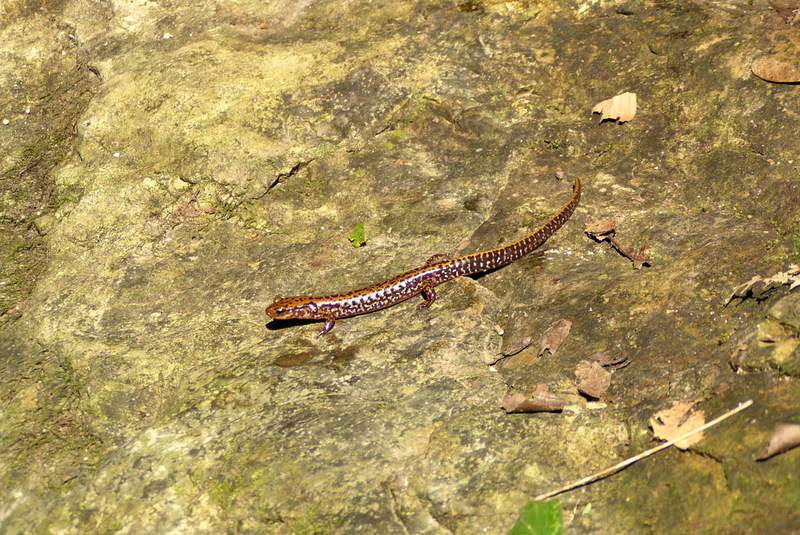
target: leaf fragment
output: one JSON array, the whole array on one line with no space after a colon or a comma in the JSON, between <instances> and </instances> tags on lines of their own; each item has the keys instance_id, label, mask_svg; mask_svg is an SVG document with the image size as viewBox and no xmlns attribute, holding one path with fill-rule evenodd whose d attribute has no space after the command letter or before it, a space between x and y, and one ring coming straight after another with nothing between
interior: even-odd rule
<instances>
[{"instance_id":1,"label":"leaf fragment","mask_svg":"<svg viewBox=\"0 0 800 535\"><path fill-rule=\"evenodd\" d=\"M598 219L590 216L586 218L585 227L585 232L595 239L600 240L605 239L607 236L615 234L616 230L616 223L614 220L606 219Z\"/></svg>"},{"instance_id":2,"label":"leaf fragment","mask_svg":"<svg viewBox=\"0 0 800 535\"><path fill-rule=\"evenodd\" d=\"M540 339L539 352L540 357L545 351L549 351L553 356L569 334L572 324L569 320L562 318L552 324L543 334Z\"/></svg>"},{"instance_id":3,"label":"leaf fragment","mask_svg":"<svg viewBox=\"0 0 800 535\"><path fill-rule=\"evenodd\" d=\"M550 500L548 501L532 501L527 504L523 512L509 533L509 535L559 535L563 533L563 520L561 506L559 500Z\"/></svg>"},{"instance_id":4,"label":"leaf fragment","mask_svg":"<svg viewBox=\"0 0 800 535\"><path fill-rule=\"evenodd\" d=\"M594 106L592 113L601 113L601 121L612 120L616 120L620 123L626 122L632 120L635 116L637 109L637 97L635 93L629 92L625 92L603 101Z\"/></svg>"},{"instance_id":5,"label":"leaf fragment","mask_svg":"<svg viewBox=\"0 0 800 535\"><path fill-rule=\"evenodd\" d=\"M599 398L609 389L611 382L611 373L605 369L596 361L591 361L583 360L577 366L575 372L577 388L580 393L593 398Z\"/></svg>"},{"instance_id":6,"label":"leaf fragment","mask_svg":"<svg viewBox=\"0 0 800 535\"><path fill-rule=\"evenodd\" d=\"M589 215L586 220L584 232L591 238L599 242L607 240L615 250L632 262L633 268L639 270L645 265L649 266L652 262L651 249L647 246L637 248L622 244L616 236L616 222L613 220L601 220Z\"/></svg>"},{"instance_id":7,"label":"leaf fragment","mask_svg":"<svg viewBox=\"0 0 800 535\"><path fill-rule=\"evenodd\" d=\"M800 66L791 62L785 61L777 56L771 55L762 56L753 61L751 68L752 72L759 78L766 81L776 83L796 83L800 82Z\"/></svg>"},{"instance_id":8,"label":"leaf fragment","mask_svg":"<svg viewBox=\"0 0 800 535\"><path fill-rule=\"evenodd\" d=\"M672 407L657 412L650 418L650 423L656 438L669 441L705 424L705 419L703 411L693 411L696 402L674 402ZM687 449L704 438L701 432L675 443L675 446L682 450Z\"/></svg>"},{"instance_id":9,"label":"leaf fragment","mask_svg":"<svg viewBox=\"0 0 800 535\"><path fill-rule=\"evenodd\" d=\"M352 232L348 235L348 239L351 243L353 247L358 248L364 245L366 242L365 230L363 222L358 222L355 226Z\"/></svg>"},{"instance_id":10,"label":"leaf fragment","mask_svg":"<svg viewBox=\"0 0 800 535\"><path fill-rule=\"evenodd\" d=\"M590 355L589 360L597 362L600 366L610 368L615 370L627 367L630 363L627 356L613 356L607 352L599 351Z\"/></svg>"},{"instance_id":11,"label":"leaf fragment","mask_svg":"<svg viewBox=\"0 0 800 535\"><path fill-rule=\"evenodd\" d=\"M508 338L504 338L500 353L504 357L516 355L528 347L533 343L533 336L527 333L522 333L518 332Z\"/></svg>"},{"instance_id":12,"label":"leaf fragment","mask_svg":"<svg viewBox=\"0 0 800 535\"><path fill-rule=\"evenodd\" d=\"M756 458L757 461L762 461L770 458L776 455L783 453L800 445L800 424L794 423L778 422L775 427L767 449L766 453Z\"/></svg>"},{"instance_id":13,"label":"leaf fragment","mask_svg":"<svg viewBox=\"0 0 800 535\"><path fill-rule=\"evenodd\" d=\"M770 277L766 277L754 276L747 282L735 288L727 300L726 305L730 303L734 298L746 299L747 298L754 298L758 300L766 299L773 291L781 286L788 285L790 292L800 285L800 264L791 264L786 271L778 273Z\"/></svg>"},{"instance_id":14,"label":"leaf fragment","mask_svg":"<svg viewBox=\"0 0 800 535\"><path fill-rule=\"evenodd\" d=\"M548 387L544 384L540 384L531 396L526 396L519 392L508 392L499 399L500 406L508 413L553 412L561 412L567 403L564 399L554 394L548 392Z\"/></svg>"}]
</instances>

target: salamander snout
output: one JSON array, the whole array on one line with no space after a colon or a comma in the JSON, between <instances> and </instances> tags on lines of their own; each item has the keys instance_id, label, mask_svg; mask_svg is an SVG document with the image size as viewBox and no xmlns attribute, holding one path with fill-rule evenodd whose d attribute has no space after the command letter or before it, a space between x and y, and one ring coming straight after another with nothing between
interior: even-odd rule
<instances>
[{"instance_id":1,"label":"salamander snout","mask_svg":"<svg viewBox=\"0 0 800 535\"><path fill-rule=\"evenodd\" d=\"M302 295L298 297L276 297L271 305L266 308L266 314L273 319L316 319L317 305Z\"/></svg>"}]
</instances>

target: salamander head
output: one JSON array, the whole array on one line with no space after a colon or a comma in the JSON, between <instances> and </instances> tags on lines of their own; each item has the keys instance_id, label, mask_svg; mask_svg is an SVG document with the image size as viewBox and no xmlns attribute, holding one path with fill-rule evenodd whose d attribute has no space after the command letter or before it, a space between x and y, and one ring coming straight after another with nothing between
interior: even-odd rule
<instances>
[{"instance_id":1,"label":"salamander head","mask_svg":"<svg viewBox=\"0 0 800 535\"><path fill-rule=\"evenodd\" d=\"M295 296L293 297L276 297L271 305L266 308L266 314L273 319L320 319L317 305L309 296Z\"/></svg>"}]
</instances>

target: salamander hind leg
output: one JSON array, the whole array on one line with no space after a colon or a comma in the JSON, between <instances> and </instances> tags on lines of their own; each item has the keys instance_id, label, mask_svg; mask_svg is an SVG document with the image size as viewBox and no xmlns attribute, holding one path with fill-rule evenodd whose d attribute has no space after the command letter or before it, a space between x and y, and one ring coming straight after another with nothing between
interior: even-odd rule
<instances>
[{"instance_id":1,"label":"salamander hind leg","mask_svg":"<svg viewBox=\"0 0 800 535\"><path fill-rule=\"evenodd\" d=\"M422 290L422 295L424 299L424 302L418 305L418 309L428 308L435 300L437 296L435 290L433 286L425 286Z\"/></svg>"},{"instance_id":2,"label":"salamander hind leg","mask_svg":"<svg viewBox=\"0 0 800 535\"><path fill-rule=\"evenodd\" d=\"M322 336L328 332L332 329L335 323L335 317L331 316L326 318L323 326L321 330L317 334L318 338Z\"/></svg>"}]
</instances>

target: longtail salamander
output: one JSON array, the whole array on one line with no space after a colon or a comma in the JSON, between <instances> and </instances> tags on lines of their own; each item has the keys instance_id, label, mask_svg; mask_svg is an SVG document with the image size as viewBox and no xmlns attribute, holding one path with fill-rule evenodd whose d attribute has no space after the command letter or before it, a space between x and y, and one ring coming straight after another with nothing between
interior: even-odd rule
<instances>
[{"instance_id":1,"label":"longtail salamander","mask_svg":"<svg viewBox=\"0 0 800 535\"><path fill-rule=\"evenodd\" d=\"M418 308L429 307L436 299L435 286L455 278L494 269L509 264L536 249L550 237L570 218L579 202L581 193L580 181L576 177L572 196L556 215L529 235L508 245L485 251L454 258L446 254L438 254L430 258L423 266L374 284L346 292L319 296L276 297L265 312L271 319L303 319L324 320L324 324L317 336L322 336L333 328L336 319L367 313L391 306L422 293L424 300Z\"/></svg>"}]
</instances>

